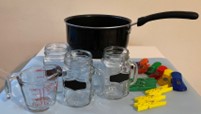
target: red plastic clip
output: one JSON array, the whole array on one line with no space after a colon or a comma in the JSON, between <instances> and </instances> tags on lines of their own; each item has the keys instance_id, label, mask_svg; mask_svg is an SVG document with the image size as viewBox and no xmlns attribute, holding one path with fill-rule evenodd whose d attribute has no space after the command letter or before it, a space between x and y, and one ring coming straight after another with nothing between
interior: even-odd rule
<instances>
[{"instance_id":1,"label":"red plastic clip","mask_svg":"<svg viewBox=\"0 0 201 114\"><path fill-rule=\"evenodd\" d=\"M150 65L149 62L150 61L146 58L142 59L138 62L138 72L139 74L143 74L143 73L147 72L147 71Z\"/></svg>"},{"instance_id":2,"label":"red plastic clip","mask_svg":"<svg viewBox=\"0 0 201 114\"><path fill-rule=\"evenodd\" d=\"M150 78L156 78L154 79L159 80L162 76L164 72L165 69L167 69L167 67L163 65L161 66L159 66L156 71L157 72L153 72L155 73L149 75Z\"/></svg>"}]
</instances>

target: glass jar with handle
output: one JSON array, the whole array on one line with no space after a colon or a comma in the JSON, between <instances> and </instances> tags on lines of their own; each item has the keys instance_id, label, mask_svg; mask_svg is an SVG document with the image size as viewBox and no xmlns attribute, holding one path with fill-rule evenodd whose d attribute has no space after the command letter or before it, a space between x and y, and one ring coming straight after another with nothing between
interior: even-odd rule
<instances>
[{"instance_id":1,"label":"glass jar with handle","mask_svg":"<svg viewBox=\"0 0 201 114\"><path fill-rule=\"evenodd\" d=\"M129 92L129 85L135 83L137 78L137 73L138 71L137 64L129 59L129 52L126 48L117 46L111 46L104 49L104 53L102 58L101 61L101 68L104 73L104 75L97 77L94 78L96 83L94 84L95 92L98 96L108 99L119 99L125 97Z\"/></svg>"},{"instance_id":2,"label":"glass jar with handle","mask_svg":"<svg viewBox=\"0 0 201 114\"><path fill-rule=\"evenodd\" d=\"M63 88L62 83L62 76L65 75L64 59L66 53L70 51L71 49L67 43L60 42L56 42L54 43L50 43L45 46L44 51L44 56L45 54L43 61L44 65L50 64L54 64L58 65L62 68L63 72L61 75L61 76L58 77L58 88L57 92L61 93Z\"/></svg>"},{"instance_id":3,"label":"glass jar with handle","mask_svg":"<svg viewBox=\"0 0 201 114\"><path fill-rule=\"evenodd\" d=\"M63 103L66 105L73 107L82 107L88 105L91 101L92 95L93 97L92 85L91 81L94 74L96 74L97 71L93 66L92 56L90 52L89 51L77 49L78 50L73 50L68 53L66 53L65 60L65 65L67 70L67 74L64 76L63 77L63 87L64 85L63 94Z\"/></svg>"}]
</instances>

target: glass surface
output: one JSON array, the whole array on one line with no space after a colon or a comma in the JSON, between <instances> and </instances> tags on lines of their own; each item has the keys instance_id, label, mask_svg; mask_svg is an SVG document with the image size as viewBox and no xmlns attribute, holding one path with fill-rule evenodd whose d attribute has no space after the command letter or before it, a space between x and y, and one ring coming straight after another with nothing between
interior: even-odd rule
<instances>
[{"instance_id":1,"label":"glass surface","mask_svg":"<svg viewBox=\"0 0 201 114\"><path fill-rule=\"evenodd\" d=\"M64 60L65 54L71 50L68 44L67 43L63 43L62 42L58 43L51 43L46 45L45 47L44 54L45 54L43 62L45 65L48 64L54 64L59 65L62 69L64 73L66 71L64 63ZM63 88L62 83L62 77L60 77L62 76L58 77L58 88L57 92L62 92ZM65 74L66 73L62 74L65 75Z\"/></svg>"},{"instance_id":2,"label":"glass surface","mask_svg":"<svg viewBox=\"0 0 201 114\"><path fill-rule=\"evenodd\" d=\"M100 81L94 81L97 83L94 85L95 91L95 93L99 96L108 99L119 99L125 97L129 92L128 87L129 89L129 83L131 68L131 64L129 60L129 54L128 50L122 47L112 46L105 48L102 60L101 61L101 69L103 70L104 74L102 77L94 77L98 79L95 79Z\"/></svg>"},{"instance_id":3,"label":"glass surface","mask_svg":"<svg viewBox=\"0 0 201 114\"><path fill-rule=\"evenodd\" d=\"M92 95L92 91L91 80L93 73L92 60L92 56L90 52L83 50L72 50L71 52L66 54L65 59L65 64L67 68L67 75L63 76L63 84L64 88L63 93L64 97L63 101L66 105L74 107L81 107L89 104L91 100Z\"/></svg>"}]
</instances>

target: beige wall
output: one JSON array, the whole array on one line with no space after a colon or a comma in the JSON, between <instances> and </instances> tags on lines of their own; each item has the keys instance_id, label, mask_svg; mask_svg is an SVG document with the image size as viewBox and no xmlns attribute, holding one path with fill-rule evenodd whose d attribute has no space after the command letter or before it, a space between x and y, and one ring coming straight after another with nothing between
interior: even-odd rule
<instances>
[{"instance_id":1,"label":"beige wall","mask_svg":"<svg viewBox=\"0 0 201 114\"><path fill-rule=\"evenodd\" d=\"M0 67L8 71L12 71L18 69L40 50L46 43L53 42L65 42L66 40L65 24L63 19L71 15L96 13L105 14L111 14L124 16L130 18L135 22L139 17L158 12L172 10L192 10L201 13L201 0L127 0L0 0ZM201 60L201 44L201 20L199 19L195 21L183 20L162 20L148 23L141 27L132 26L132 33L131 31L129 45L134 45L155 46L175 65L177 69L183 73L185 77L195 89L201 91L201 72L200 68Z\"/></svg>"}]
</instances>

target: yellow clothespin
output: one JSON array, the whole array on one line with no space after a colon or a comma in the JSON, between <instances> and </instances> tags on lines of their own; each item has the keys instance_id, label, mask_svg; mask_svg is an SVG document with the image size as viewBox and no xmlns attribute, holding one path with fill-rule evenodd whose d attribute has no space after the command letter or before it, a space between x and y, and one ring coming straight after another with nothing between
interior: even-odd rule
<instances>
[{"instance_id":1,"label":"yellow clothespin","mask_svg":"<svg viewBox=\"0 0 201 114\"><path fill-rule=\"evenodd\" d=\"M146 102L142 103L134 103L134 105L133 105L137 110L138 111L148 110L149 106L150 103Z\"/></svg>"},{"instance_id":2,"label":"yellow clothespin","mask_svg":"<svg viewBox=\"0 0 201 114\"><path fill-rule=\"evenodd\" d=\"M158 102L154 102L149 105L149 109L155 108L158 107L164 106L168 103L165 101L156 101Z\"/></svg>"},{"instance_id":3,"label":"yellow clothespin","mask_svg":"<svg viewBox=\"0 0 201 114\"><path fill-rule=\"evenodd\" d=\"M165 101L153 101L151 102L143 102L139 103L138 101L138 103L134 103L134 105L133 105L137 110L138 111L142 111L150 109L159 107L164 106L168 103Z\"/></svg>"},{"instance_id":4,"label":"yellow clothespin","mask_svg":"<svg viewBox=\"0 0 201 114\"><path fill-rule=\"evenodd\" d=\"M162 86L168 84L169 88L171 85L171 80L172 78L171 73L174 72L170 69L166 69L165 71L164 69L164 72L161 78L157 81L158 85Z\"/></svg>"},{"instance_id":5,"label":"yellow clothespin","mask_svg":"<svg viewBox=\"0 0 201 114\"><path fill-rule=\"evenodd\" d=\"M164 95L150 95L146 96L141 96L137 97L134 99L136 103L137 102L147 102L154 101L158 101L166 99L166 96Z\"/></svg>"},{"instance_id":6,"label":"yellow clothespin","mask_svg":"<svg viewBox=\"0 0 201 114\"><path fill-rule=\"evenodd\" d=\"M174 89L172 87L168 87L168 85L163 85L165 86L161 86L153 89L147 90L145 92L146 95L160 95L171 91Z\"/></svg>"},{"instance_id":7,"label":"yellow clothespin","mask_svg":"<svg viewBox=\"0 0 201 114\"><path fill-rule=\"evenodd\" d=\"M137 110L138 111L148 110L149 109L163 106L167 104L167 102L166 101L162 101L160 100L165 100L166 98L166 96L165 95L161 95L168 92L169 92L173 90L173 88L168 86L169 85L163 85L165 86L161 86L153 89L147 90L145 92L146 95L145 96L141 96L134 98L135 103L133 105Z\"/></svg>"}]
</instances>

